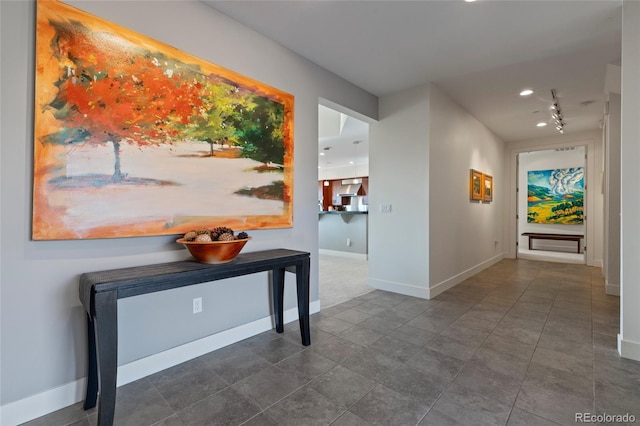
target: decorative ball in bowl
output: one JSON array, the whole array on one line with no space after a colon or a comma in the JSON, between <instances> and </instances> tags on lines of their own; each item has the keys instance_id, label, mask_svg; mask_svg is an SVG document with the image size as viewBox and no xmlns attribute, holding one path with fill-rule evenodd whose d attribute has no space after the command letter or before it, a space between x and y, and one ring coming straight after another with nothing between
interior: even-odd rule
<instances>
[{"instance_id":1,"label":"decorative ball in bowl","mask_svg":"<svg viewBox=\"0 0 640 426\"><path fill-rule=\"evenodd\" d=\"M244 232L240 232L236 236L231 228L223 227L211 228L205 228L188 232L181 238L175 241L186 247L195 260L201 263L214 264L227 263L234 259L240 252L245 245L251 238Z\"/></svg>"}]
</instances>

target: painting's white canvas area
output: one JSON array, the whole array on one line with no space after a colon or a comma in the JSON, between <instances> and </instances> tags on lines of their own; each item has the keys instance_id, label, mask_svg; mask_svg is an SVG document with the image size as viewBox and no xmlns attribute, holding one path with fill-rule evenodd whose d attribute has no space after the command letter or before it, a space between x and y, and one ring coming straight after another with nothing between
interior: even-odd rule
<instances>
[{"instance_id":1,"label":"painting's white canvas area","mask_svg":"<svg viewBox=\"0 0 640 426\"><path fill-rule=\"evenodd\" d=\"M66 208L64 220L68 227L78 232L97 226L127 224L157 219L163 220L169 225L183 216L248 216L256 213L282 215L284 207L282 201L261 199L234 193L244 187L238 186L240 181L250 188L260 187L282 179L282 173L272 172L259 173L253 169L262 164L251 159L207 157L210 148L207 143L186 142L178 144L165 144L158 147L140 148L133 144L121 144L121 168L128 178L139 178L173 182L168 185L128 185L116 184L99 187L57 189L53 183L49 186L51 206ZM89 174L113 174L114 153L111 145L98 146L92 145L76 146L69 149L66 159L66 177L71 178Z\"/></svg>"}]
</instances>

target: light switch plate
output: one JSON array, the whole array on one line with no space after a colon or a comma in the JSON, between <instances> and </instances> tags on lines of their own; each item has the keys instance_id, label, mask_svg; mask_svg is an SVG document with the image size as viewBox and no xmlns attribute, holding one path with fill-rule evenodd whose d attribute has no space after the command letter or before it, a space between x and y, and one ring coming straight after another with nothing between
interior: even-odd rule
<instances>
[{"instance_id":1,"label":"light switch plate","mask_svg":"<svg viewBox=\"0 0 640 426\"><path fill-rule=\"evenodd\" d=\"M392 209L392 205L390 204L383 204L379 205L379 212L382 213L391 213Z\"/></svg>"}]
</instances>

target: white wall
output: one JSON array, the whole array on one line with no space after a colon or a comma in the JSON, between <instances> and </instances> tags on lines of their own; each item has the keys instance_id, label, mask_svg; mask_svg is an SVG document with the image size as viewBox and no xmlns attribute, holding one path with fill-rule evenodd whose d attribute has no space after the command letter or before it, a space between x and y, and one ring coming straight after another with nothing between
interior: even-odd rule
<instances>
[{"instance_id":1,"label":"white wall","mask_svg":"<svg viewBox=\"0 0 640 426\"><path fill-rule=\"evenodd\" d=\"M355 166L351 164L325 168L318 172L318 180L324 180L351 179L357 177L368 177L370 173L369 170L369 164L368 161L365 163L360 163ZM358 155L363 155L360 151Z\"/></svg>"},{"instance_id":2,"label":"white wall","mask_svg":"<svg viewBox=\"0 0 640 426\"><path fill-rule=\"evenodd\" d=\"M640 192L637 187L640 180L640 113L640 23L640 2L625 0L623 4L622 88L621 174L622 172L621 187L621 320L618 348L621 356L640 361L640 310L638 306L640 299L640 246L637 241L640 236L640 221L637 216L640 211Z\"/></svg>"},{"instance_id":3,"label":"white wall","mask_svg":"<svg viewBox=\"0 0 640 426\"><path fill-rule=\"evenodd\" d=\"M528 191L528 171L557 169L579 167L585 167L585 147L576 147L571 150L558 151L554 150L545 150L522 153L519 155L518 184L519 189L518 196L518 236L520 249L528 248L528 237L520 235L525 232L572 234L585 234L585 224L551 224L527 223ZM574 254L576 250L576 242L550 241L538 240L535 247L539 246L543 249L556 246L560 249L568 249ZM600 190L595 188L591 185L592 190ZM590 184L585 180L584 184Z\"/></svg>"},{"instance_id":4,"label":"white wall","mask_svg":"<svg viewBox=\"0 0 640 426\"><path fill-rule=\"evenodd\" d=\"M573 134L565 134L552 137L514 142L510 142L505 149L505 172L508 188L505 210L507 218L514 218L504 221L504 233L506 240L505 257L516 258L516 244L518 237L516 223L516 200L517 168L516 164L517 154L524 152L553 149L563 147L570 147L587 146L587 175L585 179L590 187L586 205L587 227L585 245L587 246L586 259L587 265L602 267L603 227L602 159L603 152L602 135L601 130L594 130Z\"/></svg>"},{"instance_id":5,"label":"white wall","mask_svg":"<svg viewBox=\"0 0 640 426\"><path fill-rule=\"evenodd\" d=\"M621 156L621 98L618 86L618 93L608 93L608 113L605 117L603 137L604 177L604 202L603 255L603 272L607 294L620 295L620 248L621 244L620 223L621 203L620 192L621 176L620 172Z\"/></svg>"},{"instance_id":6,"label":"white wall","mask_svg":"<svg viewBox=\"0 0 640 426\"><path fill-rule=\"evenodd\" d=\"M428 298L429 244L429 149L428 144L429 86L421 86L383 97L379 101L379 122L370 125L369 169L369 283L372 287L420 297ZM391 205L391 213L380 213L380 205Z\"/></svg>"},{"instance_id":7,"label":"white wall","mask_svg":"<svg viewBox=\"0 0 640 426\"><path fill-rule=\"evenodd\" d=\"M2 424L10 424L22 414L23 405L32 417L40 415L47 404L69 404L82 393L86 364L86 330L84 313L78 299L78 276L83 272L184 259L188 257L186 251L173 242L176 237L161 237L68 241L30 241L33 134L32 130L34 65L35 5L33 1L7 2L0 3L2 60L1 67L1 219L0 264L1 318L1 383ZM311 301L318 304L317 168L317 109L320 96L367 116L377 118L377 98L307 61L199 2L99 1L73 1L75 6L292 94L295 98L294 227L290 229L255 231L247 252L280 246L312 252ZM119 365L125 364L233 327L239 327L270 315L266 273L123 300L119 304L120 326ZM287 279L286 310L295 306L294 281L290 275ZM204 312L196 317L191 314L191 299L203 296ZM47 403L28 404L36 400Z\"/></svg>"},{"instance_id":8,"label":"white wall","mask_svg":"<svg viewBox=\"0 0 640 426\"><path fill-rule=\"evenodd\" d=\"M502 258L503 246L503 211L505 180L502 160L504 149L504 143L480 122L463 109L435 85L430 85L429 105L429 232L430 296L433 297ZM470 201L470 169L475 169L492 176L494 180L494 194L492 202Z\"/></svg>"},{"instance_id":9,"label":"white wall","mask_svg":"<svg viewBox=\"0 0 640 426\"><path fill-rule=\"evenodd\" d=\"M370 126L369 230L369 285L382 289L427 298L433 297L502 258L502 221L504 193L503 155L504 144L483 125L454 102L435 85L426 85L380 98L379 121ZM494 200L490 203L478 203L469 201L469 174L472 167L494 176ZM391 204L391 213L380 213L380 206Z\"/></svg>"}]
</instances>

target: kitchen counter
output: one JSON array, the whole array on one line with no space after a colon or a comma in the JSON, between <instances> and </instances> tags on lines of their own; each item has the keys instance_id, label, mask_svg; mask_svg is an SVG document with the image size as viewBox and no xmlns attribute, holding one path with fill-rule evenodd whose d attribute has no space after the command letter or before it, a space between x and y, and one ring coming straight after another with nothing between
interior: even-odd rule
<instances>
[{"instance_id":1,"label":"kitchen counter","mask_svg":"<svg viewBox=\"0 0 640 426\"><path fill-rule=\"evenodd\" d=\"M323 250L338 252L346 252L366 256L368 249L367 237L368 231L368 212L364 211L320 211L318 216L319 236L319 248Z\"/></svg>"}]
</instances>

